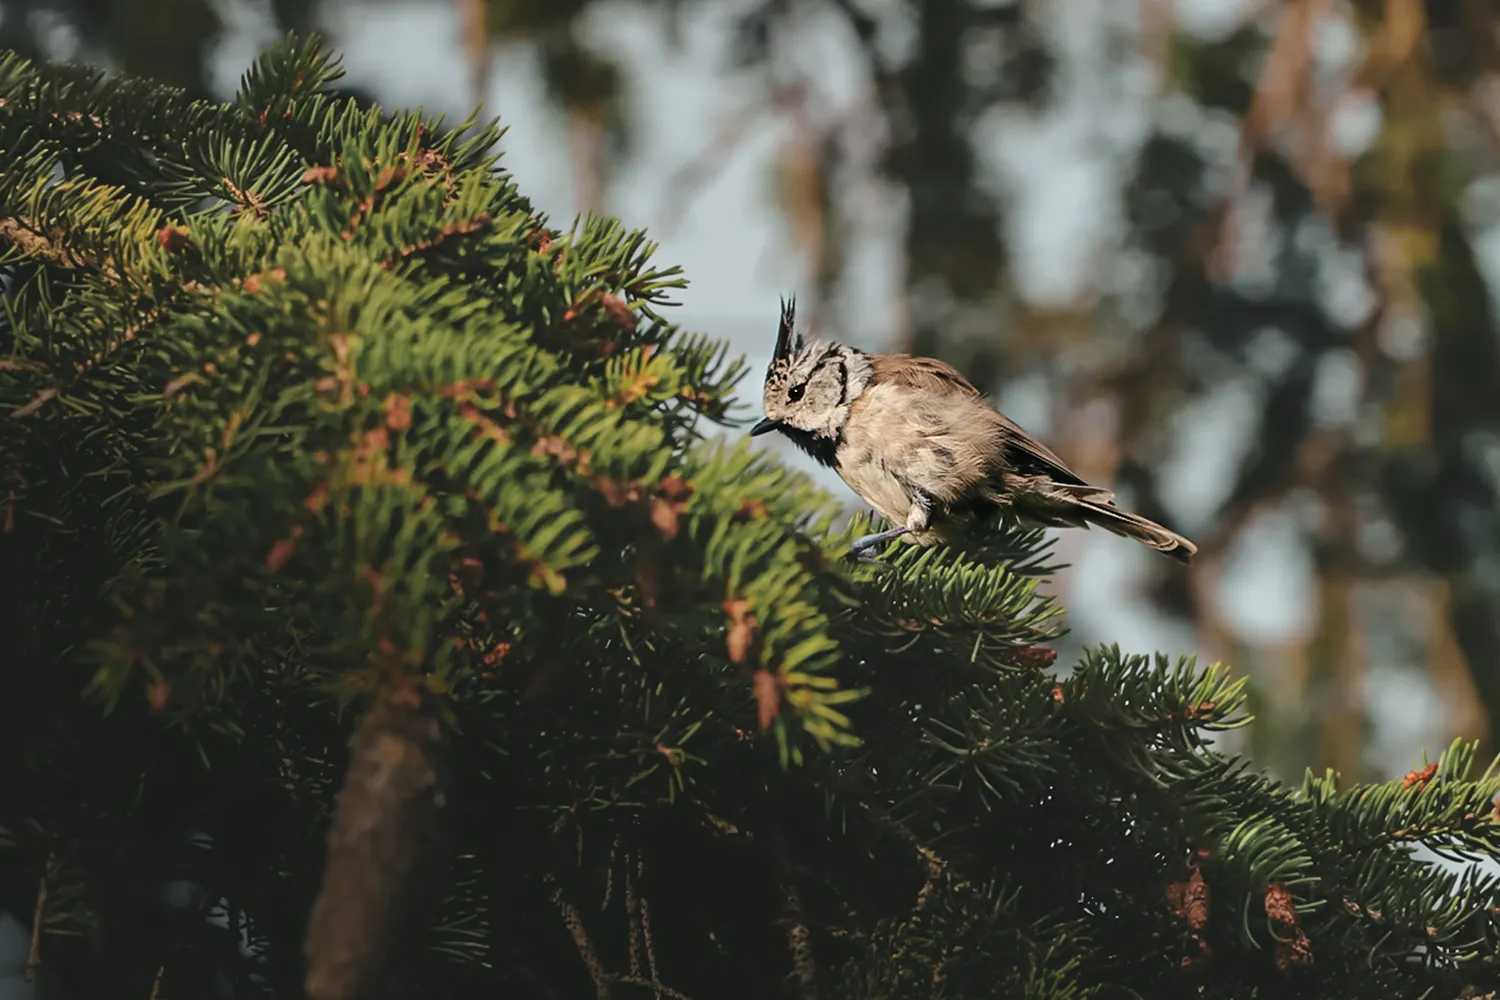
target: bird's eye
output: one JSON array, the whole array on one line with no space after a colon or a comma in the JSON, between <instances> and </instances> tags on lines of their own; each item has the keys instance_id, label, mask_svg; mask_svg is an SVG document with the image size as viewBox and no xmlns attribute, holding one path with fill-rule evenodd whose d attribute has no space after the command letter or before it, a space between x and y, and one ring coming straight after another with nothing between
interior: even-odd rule
<instances>
[{"instance_id":1,"label":"bird's eye","mask_svg":"<svg viewBox=\"0 0 1500 1000\"><path fill-rule=\"evenodd\" d=\"M802 399L805 392L805 384L798 384L791 387L788 392L788 401L794 403Z\"/></svg>"}]
</instances>

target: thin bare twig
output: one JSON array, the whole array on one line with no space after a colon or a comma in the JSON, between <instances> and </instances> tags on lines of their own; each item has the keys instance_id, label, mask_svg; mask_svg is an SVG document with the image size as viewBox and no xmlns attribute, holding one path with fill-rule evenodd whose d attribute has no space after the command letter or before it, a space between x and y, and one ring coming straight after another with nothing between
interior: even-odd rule
<instances>
[{"instance_id":1,"label":"thin bare twig","mask_svg":"<svg viewBox=\"0 0 1500 1000\"><path fill-rule=\"evenodd\" d=\"M783 911L794 974L798 983L802 1000L817 1000L816 969L811 943L811 938L800 895L795 885L788 879L783 886Z\"/></svg>"},{"instance_id":2,"label":"thin bare twig","mask_svg":"<svg viewBox=\"0 0 1500 1000\"><path fill-rule=\"evenodd\" d=\"M595 985L598 1000L609 1000L611 993L610 985L614 978L603 967L585 929L581 916L565 897L561 886L553 874L549 872L543 875L544 882L552 889L552 899L560 914Z\"/></svg>"},{"instance_id":3,"label":"thin bare twig","mask_svg":"<svg viewBox=\"0 0 1500 1000\"><path fill-rule=\"evenodd\" d=\"M606 883L604 895L601 904L601 910L608 910L614 892L616 861L621 843L621 839L616 836L611 845L610 854L606 874Z\"/></svg>"},{"instance_id":4,"label":"thin bare twig","mask_svg":"<svg viewBox=\"0 0 1500 1000\"><path fill-rule=\"evenodd\" d=\"M782 899L780 923L785 926L794 975L798 984L800 1000L817 1000L816 965L811 943L811 936L802 900L792 874L785 834L777 816L775 802L770 802L768 829L772 861L777 879L780 885Z\"/></svg>"},{"instance_id":5,"label":"thin bare twig","mask_svg":"<svg viewBox=\"0 0 1500 1000\"><path fill-rule=\"evenodd\" d=\"M658 995L674 1000L692 1000L687 995L664 984L654 979L647 979L635 976L619 976L614 978L614 982L629 985L648 987L656 991Z\"/></svg>"},{"instance_id":6,"label":"thin bare twig","mask_svg":"<svg viewBox=\"0 0 1500 1000\"><path fill-rule=\"evenodd\" d=\"M46 865L40 881L34 911L32 932L26 962L23 968L23 980L31 983L40 967L40 943L43 924L44 912L49 890L49 878L54 866L54 856L49 854Z\"/></svg>"},{"instance_id":7,"label":"thin bare twig","mask_svg":"<svg viewBox=\"0 0 1500 1000\"><path fill-rule=\"evenodd\" d=\"M643 895L639 897L640 911L640 925L641 937L645 945L648 968L652 982L658 982L660 978L654 948L654 938L652 933L650 920L649 899ZM641 856L637 855L636 878L644 882L644 862ZM660 1000L661 994L659 990L656 997ZM635 933L632 929L632 941Z\"/></svg>"},{"instance_id":8,"label":"thin bare twig","mask_svg":"<svg viewBox=\"0 0 1500 1000\"><path fill-rule=\"evenodd\" d=\"M926 879L916 898L913 909L914 915L920 915L930 901L938 883L947 877L947 862L923 842L903 823L864 801L857 801L860 810L882 827L912 848L926 873Z\"/></svg>"},{"instance_id":9,"label":"thin bare twig","mask_svg":"<svg viewBox=\"0 0 1500 1000\"><path fill-rule=\"evenodd\" d=\"M629 959L630 975L638 977L642 975L640 953L640 946L637 932L640 904L635 877L627 869L625 889L625 903L627 915L627 927L629 943Z\"/></svg>"}]
</instances>

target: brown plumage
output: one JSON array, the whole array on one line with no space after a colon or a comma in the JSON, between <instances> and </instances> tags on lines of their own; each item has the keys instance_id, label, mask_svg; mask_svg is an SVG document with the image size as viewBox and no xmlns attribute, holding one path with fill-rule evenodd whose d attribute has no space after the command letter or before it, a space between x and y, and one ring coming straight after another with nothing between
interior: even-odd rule
<instances>
[{"instance_id":1,"label":"brown plumage","mask_svg":"<svg viewBox=\"0 0 1500 1000\"><path fill-rule=\"evenodd\" d=\"M1088 484L1051 451L991 405L971 383L950 366L938 360L907 355L868 355L843 345L805 345L792 335L792 308L787 306L764 393L765 417L751 434L778 430L839 474L850 487L896 528L857 541L856 554L891 538L931 546L962 515L984 515L1007 511L1044 525L1083 527L1093 525L1137 541L1187 564L1197 548L1187 539L1147 519L1116 507L1111 492Z\"/></svg>"}]
</instances>

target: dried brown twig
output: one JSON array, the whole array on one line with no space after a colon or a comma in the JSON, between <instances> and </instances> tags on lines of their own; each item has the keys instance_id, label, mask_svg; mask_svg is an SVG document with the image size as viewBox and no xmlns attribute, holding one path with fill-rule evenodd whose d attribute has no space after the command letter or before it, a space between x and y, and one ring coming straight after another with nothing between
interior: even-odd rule
<instances>
[{"instance_id":1,"label":"dried brown twig","mask_svg":"<svg viewBox=\"0 0 1500 1000\"><path fill-rule=\"evenodd\" d=\"M54 858L50 853L39 884L33 919L33 927L26 961L23 970L23 980L29 983L33 981L41 963L40 944L45 910L49 889L49 880L54 864Z\"/></svg>"}]
</instances>

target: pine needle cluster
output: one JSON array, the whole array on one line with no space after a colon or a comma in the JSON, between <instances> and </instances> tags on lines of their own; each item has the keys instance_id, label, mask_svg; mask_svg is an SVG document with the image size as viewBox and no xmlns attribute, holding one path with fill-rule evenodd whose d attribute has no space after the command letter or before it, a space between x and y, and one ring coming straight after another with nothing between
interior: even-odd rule
<instances>
[{"instance_id":1,"label":"pine needle cluster","mask_svg":"<svg viewBox=\"0 0 1500 1000\"><path fill-rule=\"evenodd\" d=\"M497 160L498 128L360 108L327 92L339 69L314 40L292 38L263 55L226 105L138 81L0 55L0 637L0 907L34 929L27 971L49 995L141 997L774 997L1453 997L1494 991L1500 881L1432 858L1493 859L1500 844L1494 769L1476 776L1469 745L1388 785L1344 787L1331 774L1287 789L1213 749L1213 732L1244 723L1242 684L1221 668L1097 648L1069 671L1049 671L1061 611L1042 590L1052 568L1044 535L1012 524L964 549L902 550L885 573L840 558L862 524L840 525L835 500L740 443L717 443L743 363L668 318L678 270L653 266L649 239L603 217L556 229L523 197Z\"/></svg>"}]
</instances>

